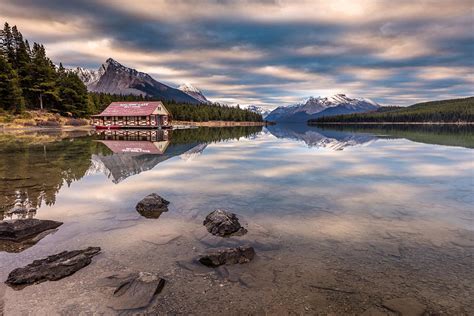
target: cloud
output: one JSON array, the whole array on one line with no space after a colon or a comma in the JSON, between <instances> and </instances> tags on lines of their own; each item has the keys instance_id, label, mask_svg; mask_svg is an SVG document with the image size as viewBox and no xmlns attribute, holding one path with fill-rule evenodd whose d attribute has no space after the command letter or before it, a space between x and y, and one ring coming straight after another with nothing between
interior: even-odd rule
<instances>
[{"instance_id":1,"label":"cloud","mask_svg":"<svg viewBox=\"0 0 474 316\"><path fill-rule=\"evenodd\" d=\"M108 57L112 57L127 65L152 74L156 79L175 86L183 82L190 82L201 88L210 99L232 103L279 105L291 103L310 95L324 95L339 92L372 98L381 103L406 105L419 101L472 95L474 36L472 32L472 4L468 1L368 1L239 1L212 0L204 1L154 1L136 0L131 6L128 0L45 1L22 0L14 1L0 0L0 19L18 26L27 39L44 43L54 62L62 62L66 65L96 68Z\"/></svg>"}]
</instances>

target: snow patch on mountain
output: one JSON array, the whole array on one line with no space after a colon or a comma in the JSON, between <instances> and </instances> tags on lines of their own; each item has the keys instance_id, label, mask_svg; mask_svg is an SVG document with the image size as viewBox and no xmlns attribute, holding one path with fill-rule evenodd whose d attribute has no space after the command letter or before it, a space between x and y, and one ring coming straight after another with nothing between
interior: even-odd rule
<instances>
[{"instance_id":1,"label":"snow patch on mountain","mask_svg":"<svg viewBox=\"0 0 474 316\"><path fill-rule=\"evenodd\" d=\"M209 103L209 102L202 92L202 91L192 85L193 84L188 83L184 83L178 87L178 90L180 90L203 103Z\"/></svg>"}]
</instances>

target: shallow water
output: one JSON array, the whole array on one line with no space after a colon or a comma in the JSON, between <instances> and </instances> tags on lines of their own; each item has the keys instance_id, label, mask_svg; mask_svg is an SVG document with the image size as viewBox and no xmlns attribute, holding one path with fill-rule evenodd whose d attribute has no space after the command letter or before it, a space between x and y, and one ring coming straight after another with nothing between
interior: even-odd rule
<instances>
[{"instance_id":1,"label":"shallow water","mask_svg":"<svg viewBox=\"0 0 474 316\"><path fill-rule=\"evenodd\" d=\"M0 134L0 214L3 218L32 217L65 222L57 231L22 249L0 248L0 279L5 280L11 270L60 251L100 245L102 252L89 266L62 280L29 286L18 292L0 284L0 304L5 314L115 314L108 305L113 289L101 286L100 279L115 273L144 271L157 272L168 281L164 289L143 313L246 314L360 314L365 311L393 313L381 305L385 300L396 298L416 299L430 313L473 314L473 208L474 202L473 163L474 133L471 127L369 127L316 127L276 125L265 128L206 128L137 135L96 135L92 132ZM212 270L195 264L194 259L210 247L253 244L258 256L251 263ZM245 236L225 239L210 236L202 225L203 218L217 207L236 212L249 231ZM144 218L134 210L136 203L152 191L171 201L169 211L156 218ZM22 214L11 214L16 202L38 210Z\"/></svg>"}]
</instances>

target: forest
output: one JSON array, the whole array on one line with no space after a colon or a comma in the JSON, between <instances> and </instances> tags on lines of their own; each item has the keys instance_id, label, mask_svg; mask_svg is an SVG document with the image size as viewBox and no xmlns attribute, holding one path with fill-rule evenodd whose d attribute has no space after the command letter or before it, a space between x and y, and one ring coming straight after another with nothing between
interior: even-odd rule
<instances>
[{"instance_id":1,"label":"forest","mask_svg":"<svg viewBox=\"0 0 474 316\"><path fill-rule=\"evenodd\" d=\"M120 95L88 92L86 87L76 73L65 68L62 64L56 65L47 56L45 48L42 44L34 42L32 47L15 25L12 27L6 22L0 33L0 112L11 114L20 115L28 110L44 110L66 116L82 118L99 113L113 101L126 101L157 100L151 96ZM227 121L262 121L261 115L244 109L218 104L203 104L199 105L183 104L172 102L164 102L175 120L196 121L222 120Z\"/></svg>"},{"instance_id":2,"label":"forest","mask_svg":"<svg viewBox=\"0 0 474 316\"><path fill-rule=\"evenodd\" d=\"M358 123L365 122L369 123L402 122L419 122L423 123L436 122L456 123L454 122L474 122L474 97L418 103L407 107L382 107L380 110L372 112L331 116L324 117L308 121L308 124L329 123Z\"/></svg>"}]
</instances>

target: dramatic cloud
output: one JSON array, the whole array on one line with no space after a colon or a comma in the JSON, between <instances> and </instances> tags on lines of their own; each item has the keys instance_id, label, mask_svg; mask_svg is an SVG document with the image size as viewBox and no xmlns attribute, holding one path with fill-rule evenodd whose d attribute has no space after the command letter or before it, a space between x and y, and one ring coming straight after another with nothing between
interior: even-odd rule
<instances>
[{"instance_id":1,"label":"dramatic cloud","mask_svg":"<svg viewBox=\"0 0 474 316\"><path fill-rule=\"evenodd\" d=\"M174 86L188 81L201 88L210 99L235 104L259 104L274 106L295 102L303 97L344 93L354 96L364 96L386 104L408 105L420 101L474 95L474 59L473 6L471 0L447 1L429 0L407 1L372 0L358 1L335 0L331 1L300 1L278 0L246 1L214 0L164 0L160 1L98 0L67 1L57 0L0 0L0 19L18 26L27 39L44 43L54 62L62 62L66 65L96 68L110 56L126 65L149 73L158 80Z\"/></svg>"}]
</instances>

